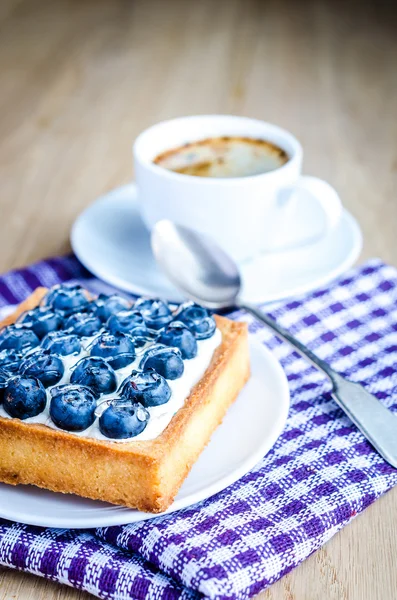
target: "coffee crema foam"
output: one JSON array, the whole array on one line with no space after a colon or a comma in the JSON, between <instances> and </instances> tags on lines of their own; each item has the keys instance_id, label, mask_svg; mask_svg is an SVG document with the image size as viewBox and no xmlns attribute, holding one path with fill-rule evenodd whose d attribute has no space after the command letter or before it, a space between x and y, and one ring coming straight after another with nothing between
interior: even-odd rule
<instances>
[{"instance_id":1,"label":"coffee crema foam","mask_svg":"<svg viewBox=\"0 0 397 600\"><path fill-rule=\"evenodd\" d=\"M284 150L272 143L261 139L231 136L223 136L203 139L199 141L191 142L177 148L171 149L161 153L154 159L153 163L168 170L181 174L201 177L218 178L246 177L266 173L278 169L290 159Z\"/></svg>"}]
</instances>

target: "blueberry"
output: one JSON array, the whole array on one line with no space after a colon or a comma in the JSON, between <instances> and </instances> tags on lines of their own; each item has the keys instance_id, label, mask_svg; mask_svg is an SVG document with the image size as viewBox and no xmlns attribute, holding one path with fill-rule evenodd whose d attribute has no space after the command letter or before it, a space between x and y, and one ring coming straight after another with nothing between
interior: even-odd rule
<instances>
[{"instance_id":1,"label":"blueberry","mask_svg":"<svg viewBox=\"0 0 397 600\"><path fill-rule=\"evenodd\" d=\"M5 389L9 380L10 380L10 373L5 370L1 368L0 369L0 406L3 402Z\"/></svg>"},{"instance_id":2,"label":"blueberry","mask_svg":"<svg viewBox=\"0 0 397 600\"><path fill-rule=\"evenodd\" d=\"M99 429L104 436L114 439L125 439L134 437L141 433L146 427L150 416L148 411L139 403L134 403L126 399L118 399L114 400L106 410L102 414L99 419Z\"/></svg>"},{"instance_id":3,"label":"blueberry","mask_svg":"<svg viewBox=\"0 0 397 600\"><path fill-rule=\"evenodd\" d=\"M141 326L135 327L129 332L134 342L135 347L139 348L143 346L149 342L152 343L158 339L159 333L155 330L149 329L145 326Z\"/></svg>"},{"instance_id":4,"label":"blueberry","mask_svg":"<svg viewBox=\"0 0 397 600\"><path fill-rule=\"evenodd\" d=\"M45 409L47 398L44 387L38 379L33 377L26 377L21 375L17 375L9 380L4 392L4 398L3 402L5 411L13 418L18 418L22 420L39 415Z\"/></svg>"},{"instance_id":5,"label":"blueberry","mask_svg":"<svg viewBox=\"0 0 397 600\"><path fill-rule=\"evenodd\" d=\"M24 313L21 316L18 322L22 323L25 326L33 330L36 335L41 339L48 333L59 329L62 324L62 318L60 314L55 312L50 308L42 307L38 307L34 309Z\"/></svg>"},{"instance_id":6,"label":"blueberry","mask_svg":"<svg viewBox=\"0 0 397 600\"><path fill-rule=\"evenodd\" d=\"M96 315L104 324L108 320L110 316L124 310L128 310L130 307L130 302L124 298L116 294L108 296L104 294L100 294L94 303L95 305L94 311Z\"/></svg>"},{"instance_id":7,"label":"blueberry","mask_svg":"<svg viewBox=\"0 0 397 600\"><path fill-rule=\"evenodd\" d=\"M16 373L19 369L20 363L22 359L22 354L13 350L9 349L5 349L0 352L0 367L11 373Z\"/></svg>"},{"instance_id":8,"label":"blueberry","mask_svg":"<svg viewBox=\"0 0 397 600\"><path fill-rule=\"evenodd\" d=\"M77 335L61 331L55 331L47 334L44 338L41 344L42 349L48 350L52 353L62 355L60 356L65 356L73 354L79 354L81 350L81 343L80 339Z\"/></svg>"},{"instance_id":9,"label":"blueberry","mask_svg":"<svg viewBox=\"0 0 397 600\"><path fill-rule=\"evenodd\" d=\"M69 315L75 312L79 312L88 306L89 302L84 289L78 284L60 284L62 285L55 286L50 290L43 300L44 305L60 312L65 316Z\"/></svg>"},{"instance_id":10,"label":"blueberry","mask_svg":"<svg viewBox=\"0 0 397 600\"><path fill-rule=\"evenodd\" d=\"M95 412L97 405L95 397L89 388L79 385L64 384L51 388L50 415L52 420L58 428L70 431L84 431L94 423L96 417Z\"/></svg>"},{"instance_id":11,"label":"blueberry","mask_svg":"<svg viewBox=\"0 0 397 600\"><path fill-rule=\"evenodd\" d=\"M88 386L97 397L102 394L108 394L114 392L117 387L117 382L115 373L113 369L108 363L107 361L99 357L84 357L75 365L70 379L71 383Z\"/></svg>"},{"instance_id":12,"label":"blueberry","mask_svg":"<svg viewBox=\"0 0 397 600\"><path fill-rule=\"evenodd\" d=\"M25 352L39 345L40 341L36 334L30 329L18 324L10 325L2 330L0 333L0 351L7 349L16 351L17 352Z\"/></svg>"},{"instance_id":13,"label":"blueberry","mask_svg":"<svg viewBox=\"0 0 397 600\"><path fill-rule=\"evenodd\" d=\"M68 317L64 325L64 329L79 336L84 337L89 337L94 335L98 333L102 326L100 319L96 316L87 312L78 312Z\"/></svg>"},{"instance_id":14,"label":"blueberry","mask_svg":"<svg viewBox=\"0 0 397 600\"><path fill-rule=\"evenodd\" d=\"M166 326L172 319L172 313L170 308L167 303L159 299L144 299L142 298L137 300L134 306L135 309L140 311L148 327L157 330Z\"/></svg>"},{"instance_id":15,"label":"blueberry","mask_svg":"<svg viewBox=\"0 0 397 600\"><path fill-rule=\"evenodd\" d=\"M133 329L139 326L144 326L145 324L144 320L140 312L135 310L123 310L114 315L110 316L106 324L107 329L112 333L129 333Z\"/></svg>"},{"instance_id":16,"label":"blueberry","mask_svg":"<svg viewBox=\"0 0 397 600\"><path fill-rule=\"evenodd\" d=\"M42 350L40 349L28 355L22 362L20 366L20 373L25 376L38 378L45 388L57 384L62 378L64 374L64 366L62 360L57 356L51 353L47 350Z\"/></svg>"},{"instance_id":17,"label":"blueberry","mask_svg":"<svg viewBox=\"0 0 397 600\"><path fill-rule=\"evenodd\" d=\"M121 396L135 402L139 402L146 407L153 406L158 406L167 403L171 396L171 390L166 380L152 368L143 371L139 370L133 370L130 375L123 382L120 388L120 392Z\"/></svg>"},{"instance_id":18,"label":"blueberry","mask_svg":"<svg viewBox=\"0 0 397 600\"><path fill-rule=\"evenodd\" d=\"M176 320L185 323L195 336L199 340L210 338L214 335L216 328L216 324L214 319L208 310L194 303L189 303L189 304L181 306L176 315Z\"/></svg>"},{"instance_id":19,"label":"blueberry","mask_svg":"<svg viewBox=\"0 0 397 600\"><path fill-rule=\"evenodd\" d=\"M149 348L144 354L139 366L141 369L145 369L153 368L154 370L165 378L171 380L176 379L182 376L184 370L184 366L181 351L177 348L170 348L164 345L156 344Z\"/></svg>"},{"instance_id":20,"label":"blueberry","mask_svg":"<svg viewBox=\"0 0 397 600\"><path fill-rule=\"evenodd\" d=\"M168 328L162 332L159 338L159 343L179 348L184 359L189 359L194 358L197 354L197 342L194 335L185 324L179 321L176 321L169 324Z\"/></svg>"},{"instance_id":21,"label":"blueberry","mask_svg":"<svg viewBox=\"0 0 397 600\"><path fill-rule=\"evenodd\" d=\"M119 369L124 367L131 363L136 358L134 341L130 335L121 332L113 334L108 332L104 332L95 339L90 347L90 355L100 357L106 359L113 369Z\"/></svg>"}]
</instances>

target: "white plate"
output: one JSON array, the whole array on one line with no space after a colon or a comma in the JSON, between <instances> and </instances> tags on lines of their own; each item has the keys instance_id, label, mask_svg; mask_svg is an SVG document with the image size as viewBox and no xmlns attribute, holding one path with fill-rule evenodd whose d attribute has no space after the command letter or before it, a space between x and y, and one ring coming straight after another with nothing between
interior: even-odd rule
<instances>
[{"instance_id":1,"label":"white plate","mask_svg":"<svg viewBox=\"0 0 397 600\"><path fill-rule=\"evenodd\" d=\"M136 197L136 188L133 183L116 189L98 199L79 216L72 229L71 242L74 252L82 263L99 278L115 286L138 295L160 296L171 301L181 301L181 296L158 268L151 251L149 234L140 217ZM240 265L243 282L242 296L244 300L259 303L271 302L287 297L299 295L326 284L348 269L356 260L362 248L362 237L358 224L348 212L344 211L339 225L320 241L299 249L284 252L263 254Z\"/></svg>"},{"instance_id":2,"label":"white plate","mask_svg":"<svg viewBox=\"0 0 397 600\"><path fill-rule=\"evenodd\" d=\"M280 365L271 353L261 344L252 340L250 346L252 376L234 404L229 410L222 424L215 432L209 444L200 456L180 490L174 503L167 512L171 512L191 505L209 497L235 482L251 469L272 447L282 431L287 418L289 406L289 390L286 377ZM135 510L80 498L73 495L64 495L43 490L30 486L11 486L0 483L0 517L24 523L41 526L67 528L90 528L130 523L152 518L156 516Z\"/></svg>"}]
</instances>

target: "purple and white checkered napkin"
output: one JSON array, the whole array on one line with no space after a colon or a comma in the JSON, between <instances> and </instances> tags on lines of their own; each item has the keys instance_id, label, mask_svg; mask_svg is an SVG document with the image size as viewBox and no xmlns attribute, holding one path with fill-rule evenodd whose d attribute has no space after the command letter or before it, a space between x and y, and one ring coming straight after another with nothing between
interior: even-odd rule
<instances>
[{"instance_id":1,"label":"purple and white checkered napkin","mask_svg":"<svg viewBox=\"0 0 397 600\"><path fill-rule=\"evenodd\" d=\"M328 385L323 376L251 318L239 312L231 318L249 320L251 334L270 347L282 364L288 377L291 393L291 409L285 430L272 450L250 473L224 491L191 508L137 524L86 531L46 529L2 521L0 525L0 564L20 569L88 591L102 598L115 600L153 598L166 600L180 598L242 599L250 597L283 576L318 548L379 496L397 483L397 471L383 461L331 398ZM272 316L336 369L356 381L360 381L391 409L397 411L397 270L373 259L363 267L353 270L326 290L320 290L298 301L279 303L272 311ZM89 276L73 257L50 260L4 276L0 282L0 305L19 302L38 284L49 285L72 278L80 279L96 292L105 286Z\"/></svg>"}]
</instances>

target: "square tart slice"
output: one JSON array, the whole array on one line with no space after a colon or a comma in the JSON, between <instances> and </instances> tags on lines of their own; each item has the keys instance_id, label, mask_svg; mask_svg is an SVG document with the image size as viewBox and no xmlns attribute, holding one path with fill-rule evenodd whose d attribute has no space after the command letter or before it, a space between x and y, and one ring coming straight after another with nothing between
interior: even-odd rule
<instances>
[{"instance_id":1,"label":"square tart slice","mask_svg":"<svg viewBox=\"0 0 397 600\"><path fill-rule=\"evenodd\" d=\"M163 512L171 505L181 485L233 402L248 379L250 374L247 325L215 315L216 324L222 335L222 341L215 351L208 367L200 381L194 386L184 404L176 413L162 433L152 440L133 440L121 443L76 435L40 424L29 423L15 418L0 418L0 481L11 485L30 484L57 492L68 493L154 513ZM0 324L2 326L14 323L20 314L37 306L48 291L46 288L37 288L34 293Z\"/></svg>"}]
</instances>

